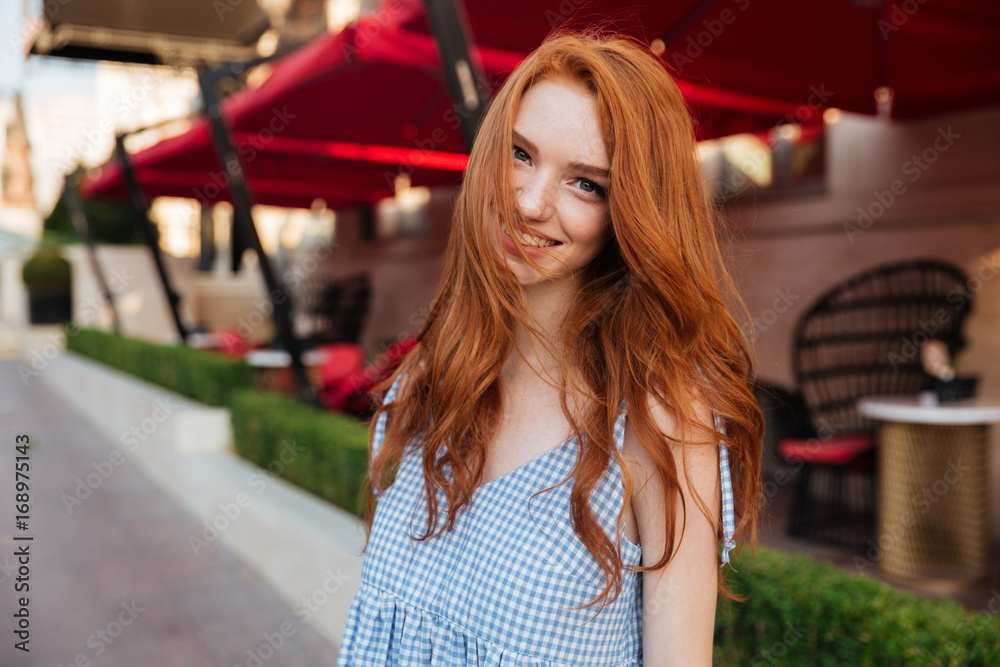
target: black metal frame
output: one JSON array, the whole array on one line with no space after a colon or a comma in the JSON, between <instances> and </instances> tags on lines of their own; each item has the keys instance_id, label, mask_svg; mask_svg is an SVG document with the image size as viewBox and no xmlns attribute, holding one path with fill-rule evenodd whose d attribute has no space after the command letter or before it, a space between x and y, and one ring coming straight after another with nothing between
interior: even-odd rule
<instances>
[{"instance_id":1,"label":"black metal frame","mask_svg":"<svg viewBox=\"0 0 1000 667\"><path fill-rule=\"evenodd\" d=\"M247 65L243 63L234 63L216 67L199 69L198 76L203 105L203 112L209 124L215 150L228 177L228 186L233 206L233 228L232 238L234 271L238 269L237 253L241 256L243 247L249 247L256 253L267 288L273 316L282 344L291 357L291 364L299 395L304 402L319 406L319 401L315 390L311 385L302 360L302 346L294 333L292 316L293 308L292 296L274 270L270 261L263 249L252 215L253 199L246 178L246 169L231 138L231 132L222 114L221 99L216 89L218 84L241 73Z\"/></svg>"},{"instance_id":2,"label":"black metal frame","mask_svg":"<svg viewBox=\"0 0 1000 667\"><path fill-rule=\"evenodd\" d=\"M216 259L215 232L215 227L213 215L213 205L202 202L200 206L199 217L200 246L198 270L202 272L211 272L214 266Z\"/></svg>"},{"instance_id":3,"label":"black metal frame","mask_svg":"<svg viewBox=\"0 0 1000 667\"><path fill-rule=\"evenodd\" d=\"M136 224L140 227L153 258L176 327L182 344L186 345L189 332L178 312L179 296L174 290L164 265L158 241L148 214L149 204L136 176L131 160L124 143L126 134L117 134L116 139L116 154L121 164L123 179L135 217Z\"/></svg>"},{"instance_id":4,"label":"black metal frame","mask_svg":"<svg viewBox=\"0 0 1000 667\"><path fill-rule=\"evenodd\" d=\"M111 311L113 329L117 335L121 333L120 321L114 302L113 294L108 285L98 258L86 215L76 192L72 174L65 177L63 194L74 228L87 247L91 267L100 288L101 294Z\"/></svg>"},{"instance_id":5,"label":"black metal frame","mask_svg":"<svg viewBox=\"0 0 1000 667\"><path fill-rule=\"evenodd\" d=\"M476 83L484 79L478 65L469 56L469 48L472 43L463 5L456 0L423 0L428 20L437 43L445 77L460 123L463 137L470 152L481 120L485 110L487 100L482 98Z\"/></svg>"}]
</instances>

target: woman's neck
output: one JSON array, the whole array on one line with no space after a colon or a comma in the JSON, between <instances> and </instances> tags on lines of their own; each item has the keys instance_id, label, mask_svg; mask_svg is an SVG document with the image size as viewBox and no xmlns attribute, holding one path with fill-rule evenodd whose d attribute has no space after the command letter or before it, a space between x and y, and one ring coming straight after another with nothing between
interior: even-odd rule
<instances>
[{"instance_id":1,"label":"woman's neck","mask_svg":"<svg viewBox=\"0 0 1000 667\"><path fill-rule=\"evenodd\" d=\"M524 291L528 308L527 314L536 330L532 332L519 323L515 323L515 341L525 358L523 359L513 350L505 365L505 372L523 372L525 363L538 374L558 367L557 355L561 344L561 331L564 319L573 301L573 294L570 280L564 279L545 282L525 287Z\"/></svg>"}]
</instances>

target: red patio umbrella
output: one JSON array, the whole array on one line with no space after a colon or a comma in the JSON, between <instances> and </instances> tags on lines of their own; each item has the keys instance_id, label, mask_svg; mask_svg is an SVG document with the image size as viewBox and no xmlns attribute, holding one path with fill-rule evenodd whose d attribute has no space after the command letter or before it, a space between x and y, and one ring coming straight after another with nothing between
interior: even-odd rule
<instances>
[{"instance_id":1,"label":"red patio umbrella","mask_svg":"<svg viewBox=\"0 0 1000 667\"><path fill-rule=\"evenodd\" d=\"M363 18L342 33L326 35L279 62L261 87L244 90L223 101L222 107L247 170L256 201L265 204L308 207L319 196L333 209L373 201L392 195L394 175L407 172L413 185L453 184L460 178L468 159L440 73L441 68L434 45L421 37L407 39L373 18ZM228 197L223 169L214 150L206 118L197 117L187 132L163 141L132 156L136 173L148 196L180 196L212 202ZM119 165L113 161L83 183L81 190L87 196L125 196ZM486 49L480 55L490 74L512 69L518 61L507 54L493 55Z\"/></svg>"},{"instance_id":2,"label":"red patio umbrella","mask_svg":"<svg viewBox=\"0 0 1000 667\"><path fill-rule=\"evenodd\" d=\"M882 85L894 89L892 115L900 119L1000 103L1000 3L993 0L719 0L715 2L650 2L637 6L611 0L574 0L547 7L530 0L506 0L502 3L483 0L466 0L465 5L476 44L520 52L530 51L544 38L553 24L568 19L585 24L590 17L613 16L620 25L650 41L658 38L664 42L663 58L687 82L709 82L718 89L802 105L812 101L852 112L876 113L875 91ZM427 21L414 13L403 28L427 35Z\"/></svg>"},{"instance_id":3,"label":"red patio umbrella","mask_svg":"<svg viewBox=\"0 0 1000 667\"><path fill-rule=\"evenodd\" d=\"M612 0L570 0L550 9L529 0L506 0L503 4L481 0L466 0L465 5L477 45L528 52L544 38L553 24L568 19L585 24L590 17L611 16L627 30L664 43L663 59L687 82L707 81L720 90L801 104L824 97L822 105L863 113L876 113L875 90L884 85L894 89L893 117L908 118L1000 102L1000 3L993 0L719 0L715 2L644 2L637 6ZM403 28L423 34L428 32L426 21L414 14Z\"/></svg>"},{"instance_id":4,"label":"red patio umbrella","mask_svg":"<svg viewBox=\"0 0 1000 667\"><path fill-rule=\"evenodd\" d=\"M363 17L340 33L324 36L278 63L260 88L242 91L223 102L223 112L234 131L258 203L307 207L319 196L333 209L370 202L392 195L393 176L401 171L410 175L412 185L448 185L458 183L467 161L466 150L443 78L435 39L419 30L423 9L417 0L400 0L388 4L379 14ZM198 117L189 131L133 155L137 177L149 196L181 196L212 202L228 198L223 170L213 148L206 120ZM794 106L746 94L731 94L703 85L681 82L683 93L700 115L699 129L705 137L770 127L794 113ZM481 45L473 49L492 88L499 85L526 53ZM82 184L85 196L124 196L119 167L113 161ZM647 17L657 26L674 15L657 10Z\"/></svg>"},{"instance_id":5,"label":"red patio umbrella","mask_svg":"<svg viewBox=\"0 0 1000 667\"><path fill-rule=\"evenodd\" d=\"M827 106L867 113L876 112L875 92L881 85L893 87L893 116L905 118L1000 102L1000 3L984 0L909 0L878 2L819 0L814 2L729 0L712 3L697 0L630 6L608 0L571 1L547 10L528 0L499 3L467 0L465 4L476 47L472 53L495 84L557 24L569 18L580 26L593 18L650 41L663 41L663 55L691 106L702 138L763 129L783 121L811 119ZM261 203L307 207L315 197L324 197L334 209L391 195L392 176L402 166L416 186L456 183L464 167L465 149L441 79L437 50L418 0L393 0L377 15L364 17L339 35L327 35L280 63L264 86L235 96L222 105L246 154L253 189ZM139 153L135 158L138 175L150 195L194 196L211 201L227 197L205 122L197 120L191 132ZM122 195L118 168L112 165L83 187L86 195ZM269 132L287 108L292 116L280 133Z\"/></svg>"}]
</instances>

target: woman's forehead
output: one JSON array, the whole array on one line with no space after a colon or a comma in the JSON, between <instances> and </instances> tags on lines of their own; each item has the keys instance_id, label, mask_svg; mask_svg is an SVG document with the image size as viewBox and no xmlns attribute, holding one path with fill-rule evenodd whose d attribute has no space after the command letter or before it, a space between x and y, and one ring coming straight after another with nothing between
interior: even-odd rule
<instances>
[{"instance_id":1,"label":"woman's forehead","mask_svg":"<svg viewBox=\"0 0 1000 667\"><path fill-rule=\"evenodd\" d=\"M523 142L531 144L528 148L540 149L568 159L592 165L606 171L610 165L609 155L604 140L604 133L596 97L579 81L545 78L535 82L523 95L515 117L514 132Z\"/></svg>"}]
</instances>

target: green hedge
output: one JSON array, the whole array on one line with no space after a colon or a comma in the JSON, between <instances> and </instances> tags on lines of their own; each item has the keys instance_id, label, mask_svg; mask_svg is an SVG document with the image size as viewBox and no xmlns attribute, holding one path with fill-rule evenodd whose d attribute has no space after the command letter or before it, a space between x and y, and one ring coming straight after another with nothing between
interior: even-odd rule
<instances>
[{"instance_id":1,"label":"green hedge","mask_svg":"<svg viewBox=\"0 0 1000 667\"><path fill-rule=\"evenodd\" d=\"M739 604L720 597L715 632L715 664L757 667L762 665L871 666L895 665L966 666L1000 666L1000 623L996 614L968 613L953 601L929 599L901 593L865 576L847 574L828 563L816 562L807 557L760 548L751 559L747 551L735 558L730 579L733 591L748 598ZM230 407L236 450L247 460L359 516L362 512L360 495L367 471L367 425L347 416L322 412L287 395L252 392L252 371L248 365L205 352L144 342L92 330L74 329L67 326L67 347L206 403Z\"/></svg>"},{"instance_id":2,"label":"green hedge","mask_svg":"<svg viewBox=\"0 0 1000 667\"><path fill-rule=\"evenodd\" d=\"M230 403L235 447L243 457L312 493L358 515L362 513L360 493L367 471L368 426L349 416L320 411L287 395L249 391L233 393Z\"/></svg>"},{"instance_id":3,"label":"green hedge","mask_svg":"<svg viewBox=\"0 0 1000 667\"><path fill-rule=\"evenodd\" d=\"M201 402L215 406L227 405L227 395L236 390L253 388L253 369L244 362L230 359L216 353L193 349L182 346L164 345L68 324L65 328L67 348L81 354Z\"/></svg>"},{"instance_id":4,"label":"green hedge","mask_svg":"<svg viewBox=\"0 0 1000 667\"><path fill-rule=\"evenodd\" d=\"M968 613L954 601L930 599L898 592L879 582L860 575L849 575L827 562L817 562L805 556L760 548L752 559L744 555L734 560L735 571L730 575L734 591L750 597L743 603L734 603L720 596L715 633L715 665L768 665L865 666L904 665L937 666L1000 665L1000 621L995 613Z\"/></svg>"}]
</instances>

